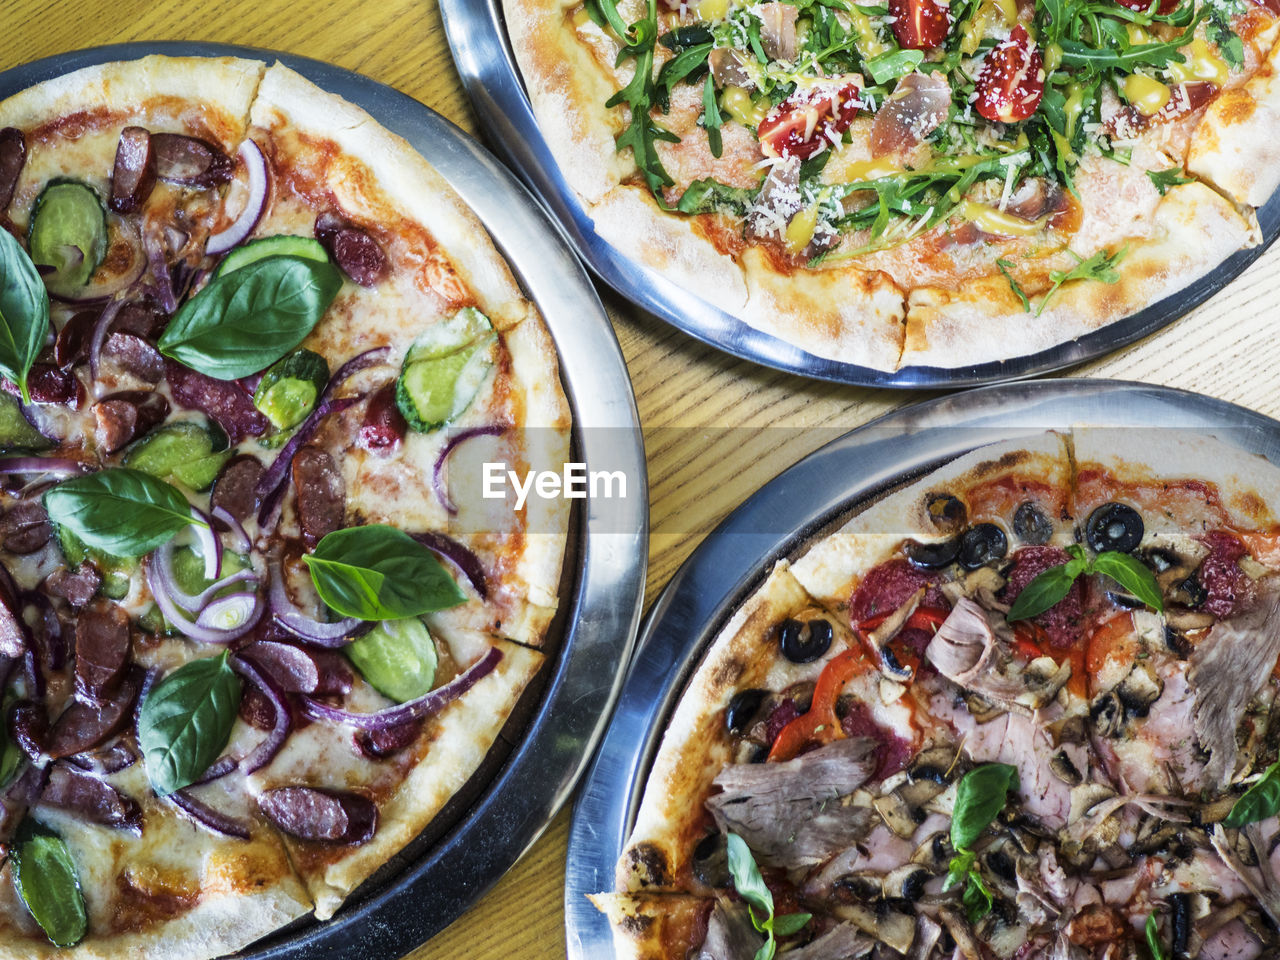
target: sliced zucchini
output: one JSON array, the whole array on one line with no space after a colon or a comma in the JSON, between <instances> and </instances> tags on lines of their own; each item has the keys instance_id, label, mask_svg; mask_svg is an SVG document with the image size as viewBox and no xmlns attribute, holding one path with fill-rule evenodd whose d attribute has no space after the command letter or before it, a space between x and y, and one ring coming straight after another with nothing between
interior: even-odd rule
<instances>
[{"instance_id":1,"label":"sliced zucchini","mask_svg":"<svg viewBox=\"0 0 1280 960\"><path fill-rule=\"evenodd\" d=\"M15 450L34 450L46 448L51 444L33 427L23 414L18 400L7 393L0 391L0 452L7 452Z\"/></svg>"},{"instance_id":2,"label":"sliced zucchini","mask_svg":"<svg viewBox=\"0 0 1280 960\"><path fill-rule=\"evenodd\" d=\"M372 630L350 643L345 649L346 654L367 682L388 698L402 703L423 696L433 688L438 661L438 655L435 643L424 623L416 617L393 621L381 621Z\"/></svg>"},{"instance_id":3,"label":"sliced zucchini","mask_svg":"<svg viewBox=\"0 0 1280 960\"><path fill-rule=\"evenodd\" d=\"M448 320L425 331L409 349L396 388L397 405L411 428L420 432L428 432L452 422L468 408L490 371L496 358L497 337L488 318L475 308L465 308Z\"/></svg>"},{"instance_id":4,"label":"sliced zucchini","mask_svg":"<svg viewBox=\"0 0 1280 960\"><path fill-rule=\"evenodd\" d=\"M47 185L36 200L29 228L28 239L31 258L36 264L53 267L55 272L45 280L50 289L72 290L86 285L106 256L108 245L108 229L105 208L93 188L77 180L55 179Z\"/></svg>"},{"instance_id":5,"label":"sliced zucchini","mask_svg":"<svg viewBox=\"0 0 1280 960\"><path fill-rule=\"evenodd\" d=\"M124 465L164 480L174 479L195 490L201 490L211 485L222 465L233 453L229 450L214 451L217 439L207 428L191 421L179 421L161 427L134 443L124 458Z\"/></svg>"},{"instance_id":6,"label":"sliced zucchini","mask_svg":"<svg viewBox=\"0 0 1280 960\"><path fill-rule=\"evenodd\" d=\"M286 430L300 424L315 407L318 397L329 381L330 373L327 362L321 355L305 349L300 349L281 359L267 370L255 391L253 401L256 408L266 416L277 429Z\"/></svg>"},{"instance_id":7,"label":"sliced zucchini","mask_svg":"<svg viewBox=\"0 0 1280 960\"><path fill-rule=\"evenodd\" d=\"M277 235L257 239L232 249L219 264L213 275L214 279L254 262L274 256L294 256L325 263L330 259L323 246L312 237Z\"/></svg>"}]
</instances>

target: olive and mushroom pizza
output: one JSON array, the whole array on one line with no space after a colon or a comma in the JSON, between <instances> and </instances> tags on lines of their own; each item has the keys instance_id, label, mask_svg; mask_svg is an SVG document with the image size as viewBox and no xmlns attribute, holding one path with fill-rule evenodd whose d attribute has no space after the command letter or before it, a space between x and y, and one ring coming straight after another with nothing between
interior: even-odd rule
<instances>
[{"instance_id":1,"label":"olive and mushroom pizza","mask_svg":"<svg viewBox=\"0 0 1280 960\"><path fill-rule=\"evenodd\" d=\"M0 450L0 744L0 958L67 956L205 958L233 951L307 913L328 918L354 888L420 833L477 770L545 656L539 650L555 616L568 518L561 502L468 518L468 482L455 476L470 447L511 465L557 464L567 456L569 416L550 336L473 214L421 156L362 111L280 66L250 60L152 57L88 68L32 87L0 104Z\"/></svg>"},{"instance_id":2,"label":"olive and mushroom pizza","mask_svg":"<svg viewBox=\"0 0 1280 960\"><path fill-rule=\"evenodd\" d=\"M868 507L791 563L781 561L718 633L670 719L617 870L615 890L592 898L613 924L619 957L715 960L931 960L1170 960L1242 960L1280 956L1280 665L1280 469L1211 437L1161 430L1076 429L982 447Z\"/></svg>"},{"instance_id":3,"label":"olive and mushroom pizza","mask_svg":"<svg viewBox=\"0 0 1280 960\"><path fill-rule=\"evenodd\" d=\"M1189 285L1259 237L1254 211L1279 184L1280 87L1274 80L1280 4L1265 0L503 0L508 32L539 124L559 167L601 237L623 253L752 326L819 356L887 371L914 365L954 368L1034 354L1123 318Z\"/></svg>"}]
</instances>

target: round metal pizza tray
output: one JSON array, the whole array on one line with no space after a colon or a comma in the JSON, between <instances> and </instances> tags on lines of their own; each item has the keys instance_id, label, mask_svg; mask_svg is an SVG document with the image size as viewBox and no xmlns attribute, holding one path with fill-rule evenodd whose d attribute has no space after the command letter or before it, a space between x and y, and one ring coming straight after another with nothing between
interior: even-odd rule
<instances>
[{"instance_id":1,"label":"round metal pizza tray","mask_svg":"<svg viewBox=\"0 0 1280 960\"><path fill-rule=\"evenodd\" d=\"M0 99L39 82L89 65L156 54L183 56L243 56L283 62L323 88L359 105L425 156L481 219L529 296L538 305L557 344L563 382L574 411L573 456L590 470L625 471L628 496L584 501L576 509L567 556L571 569L562 592L563 628L558 651L543 670L543 686L517 708L526 718L522 729L506 729L491 754L507 754L473 780L466 803L452 803L420 839L354 894L330 921L301 920L247 949L241 956L255 960L309 960L358 956L365 960L398 959L450 924L501 877L541 834L573 790L605 726L633 645L641 609L648 545L648 503L644 453L635 401L623 358L602 305L585 272L534 199L491 155L454 125L410 97L354 72L307 58L246 47L191 42L146 42L106 46L58 55L0 72Z\"/></svg>"},{"instance_id":2,"label":"round metal pizza tray","mask_svg":"<svg viewBox=\"0 0 1280 960\"><path fill-rule=\"evenodd\" d=\"M614 888L614 869L635 818L648 773L668 720L690 677L720 627L765 577L777 559L796 557L816 537L877 496L981 445L1078 425L1200 430L1280 465L1280 422L1228 402L1171 388L1108 380L1064 379L993 386L906 407L856 429L817 450L773 479L739 507L696 549L659 596L648 614L612 721L576 800L568 848L565 903L568 960L601 960L615 956L608 922L585 897Z\"/></svg>"},{"instance_id":3,"label":"round metal pizza tray","mask_svg":"<svg viewBox=\"0 0 1280 960\"><path fill-rule=\"evenodd\" d=\"M1235 253L1204 278L1137 313L1078 338L1032 354L958 368L910 366L891 372L819 357L750 326L720 308L682 288L603 240L562 175L539 129L509 43L500 0L439 0L444 24L456 64L491 145L539 195L582 258L599 278L632 302L693 337L733 355L780 370L818 379L863 386L895 388L960 388L1024 378L1070 367L1109 353L1153 333L1205 302L1238 276L1280 235L1280 192L1257 211L1264 240L1259 246Z\"/></svg>"}]
</instances>

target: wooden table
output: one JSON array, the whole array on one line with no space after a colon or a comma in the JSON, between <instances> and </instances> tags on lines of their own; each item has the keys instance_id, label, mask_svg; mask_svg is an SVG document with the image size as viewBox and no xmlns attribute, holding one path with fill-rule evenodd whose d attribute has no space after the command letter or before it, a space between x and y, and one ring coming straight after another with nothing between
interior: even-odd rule
<instances>
[{"instance_id":1,"label":"wooden table","mask_svg":"<svg viewBox=\"0 0 1280 960\"><path fill-rule=\"evenodd\" d=\"M649 463L652 531L647 588L650 602L704 535L736 505L787 466L840 433L928 394L872 391L808 381L722 355L606 293L605 297L631 374L644 431ZM136 40L220 41L281 50L333 62L399 88L475 134L477 126L454 68L434 0L368 0L359 4L327 0L183 2L179 0L5 0L0 19L0 69L80 47ZM1073 375L1139 380L1205 393L1280 417L1280 248L1278 244L1222 293L1180 321L1123 352L1072 371ZM411 957L477 960L550 960L564 955L562 894L568 825L567 809L516 867L467 914Z\"/></svg>"}]
</instances>

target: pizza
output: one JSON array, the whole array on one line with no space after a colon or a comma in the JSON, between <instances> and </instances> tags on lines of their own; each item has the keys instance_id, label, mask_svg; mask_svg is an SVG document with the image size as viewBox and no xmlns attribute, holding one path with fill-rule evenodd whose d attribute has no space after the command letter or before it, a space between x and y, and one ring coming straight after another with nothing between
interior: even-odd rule
<instances>
[{"instance_id":1,"label":"pizza","mask_svg":"<svg viewBox=\"0 0 1280 960\"><path fill-rule=\"evenodd\" d=\"M612 923L618 957L724 960L889 958L990 960L1164 958L1251 960L1280 952L1280 910L1275 880L1280 784L1275 723L1280 704L1280 469L1204 433L1082 428L1018 438L975 450L869 505L790 561L780 561L716 634L669 719L617 869L614 889L592 897Z\"/></svg>"},{"instance_id":2,"label":"pizza","mask_svg":"<svg viewBox=\"0 0 1280 960\"><path fill-rule=\"evenodd\" d=\"M1255 212L1280 182L1275 150L1280 104L1274 79L1279 6L1260 0L1107 0L1103 3L1014 0L783 0L749 3L732 0L503 0L508 33L539 126L563 175L599 235L617 250L749 325L820 357L887 372L914 365L953 369L1039 353L1138 312L1211 272L1231 254L1261 241Z\"/></svg>"},{"instance_id":3,"label":"pizza","mask_svg":"<svg viewBox=\"0 0 1280 960\"><path fill-rule=\"evenodd\" d=\"M447 803L484 786L475 776L547 658L562 581L568 502L532 499L523 509L478 497L480 460L524 470L560 465L568 456L570 417L549 332L472 212L416 150L359 109L282 65L245 59L150 57L88 68L38 84L0 103L0 449L0 851L0 957L208 957L233 952L300 917L329 918L353 890L432 824Z\"/></svg>"}]
</instances>

